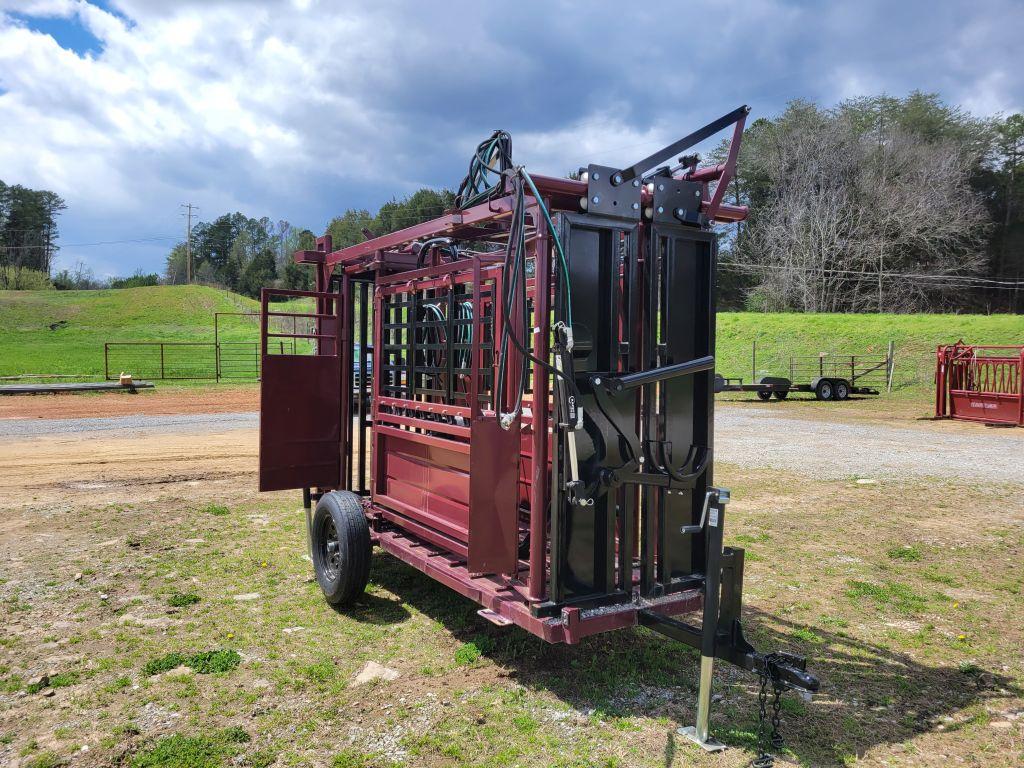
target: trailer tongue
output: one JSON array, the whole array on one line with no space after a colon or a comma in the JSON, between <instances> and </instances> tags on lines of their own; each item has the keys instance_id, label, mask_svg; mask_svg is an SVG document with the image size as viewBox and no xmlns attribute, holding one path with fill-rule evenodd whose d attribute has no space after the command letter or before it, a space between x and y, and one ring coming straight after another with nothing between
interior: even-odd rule
<instances>
[{"instance_id":1,"label":"trailer tongue","mask_svg":"<svg viewBox=\"0 0 1024 768\"><path fill-rule=\"evenodd\" d=\"M356 598L365 588L373 543L480 605L479 614L497 624L515 624L550 642L574 643L590 634L641 624L701 651L697 723L687 734L705 749L721 748L708 734L713 664L716 657L757 673L775 689L818 690L801 657L759 653L745 640L741 622L743 549L722 546L729 493L713 484L713 430L716 240L711 224L743 220L747 210L721 201L734 169L747 108L742 107L628 168L589 165L576 180L532 175L512 162L511 137L500 130L477 146L454 208L439 218L338 250L327 235L295 258L316 270L315 291L263 290L260 490L304 489L311 556L326 599L337 606ZM696 156L672 158L727 127L734 128L728 160L713 168L698 168ZM313 355L277 354L268 340L284 336L306 339ZM312 298L313 312L277 311L273 298ZM277 316L303 319L308 333L275 333ZM682 618L701 611L699 624Z\"/></svg>"}]
</instances>

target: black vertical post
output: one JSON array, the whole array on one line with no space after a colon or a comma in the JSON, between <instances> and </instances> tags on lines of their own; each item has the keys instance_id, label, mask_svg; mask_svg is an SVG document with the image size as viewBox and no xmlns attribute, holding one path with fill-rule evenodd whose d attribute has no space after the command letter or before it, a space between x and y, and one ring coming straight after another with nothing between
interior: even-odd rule
<instances>
[{"instance_id":1,"label":"black vertical post","mask_svg":"<svg viewBox=\"0 0 1024 768\"><path fill-rule=\"evenodd\" d=\"M165 371L164 348L164 344L160 343L161 372L161 379L165 379Z\"/></svg>"}]
</instances>

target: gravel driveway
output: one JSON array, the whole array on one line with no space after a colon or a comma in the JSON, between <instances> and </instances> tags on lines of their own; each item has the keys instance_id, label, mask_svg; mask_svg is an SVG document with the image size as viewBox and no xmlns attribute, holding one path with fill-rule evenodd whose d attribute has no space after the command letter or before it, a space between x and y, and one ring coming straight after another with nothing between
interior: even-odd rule
<instances>
[{"instance_id":1,"label":"gravel driveway","mask_svg":"<svg viewBox=\"0 0 1024 768\"><path fill-rule=\"evenodd\" d=\"M912 428L873 423L834 422L780 415L778 409L723 407L716 410L716 455L719 460L748 466L788 470L824 478L926 476L973 481L1024 484L1024 429L965 428L958 424L944 422ZM258 427L258 413L237 413L141 416L83 419L0 419L0 438L23 438L87 432L115 432L126 438L145 433L210 433Z\"/></svg>"},{"instance_id":2,"label":"gravel driveway","mask_svg":"<svg viewBox=\"0 0 1024 768\"><path fill-rule=\"evenodd\" d=\"M743 465L790 470L825 478L929 476L974 481L1024 484L1024 429L972 427L953 422L929 423L918 428L899 427L878 423L861 424L780 416L776 409L718 408L716 412L716 457L720 460Z\"/></svg>"}]
</instances>

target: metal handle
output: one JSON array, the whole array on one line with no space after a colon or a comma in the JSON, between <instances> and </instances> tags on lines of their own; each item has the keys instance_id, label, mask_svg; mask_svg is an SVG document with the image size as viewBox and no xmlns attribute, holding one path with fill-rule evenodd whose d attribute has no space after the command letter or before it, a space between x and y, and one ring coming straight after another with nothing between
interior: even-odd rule
<instances>
[{"instance_id":1,"label":"metal handle","mask_svg":"<svg viewBox=\"0 0 1024 768\"><path fill-rule=\"evenodd\" d=\"M711 498L718 495L720 499L723 492L718 489L711 489L706 492L705 498L699 523L695 525L685 525L680 528L680 534L694 535L700 533L704 528L709 508ZM729 501L728 490L724 490L724 494L725 502Z\"/></svg>"}]
</instances>

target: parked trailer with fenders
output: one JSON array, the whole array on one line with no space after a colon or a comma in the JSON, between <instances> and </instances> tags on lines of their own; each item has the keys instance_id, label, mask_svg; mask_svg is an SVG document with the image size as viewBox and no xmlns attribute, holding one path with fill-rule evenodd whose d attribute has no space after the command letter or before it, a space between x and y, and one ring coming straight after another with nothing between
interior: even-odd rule
<instances>
[{"instance_id":1,"label":"parked trailer with fenders","mask_svg":"<svg viewBox=\"0 0 1024 768\"><path fill-rule=\"evenodd\" d=\"M578 180L531 175L511 162L511 136L499 131L477 146L455 208L434 220L335 251L328 235L295 258L316 270L316 291L263 290L260 490L303 489L315 573L328 602L343 606L366 586L373 544L476 602L481 616L499 625L515 624L549 642L575 643L587 635L642 624L701 651L697 723L687 734L706 749L721 748L708 734L713 662L716 657L762 675L762 684L814 692L819 686L798 655L758 652L746 641L740 619L744 550L722 546L728 491L712 484L716 244L711 224L743 220L747 211L721 200L734 169L747 107L742 107L628 168L589 165ZM279 354L270 318L296 315L315 321L314 355ZM696 156L671 159L729 126L734 129L727 163L698 169ZM314 299L308 313L274 311L269 299L275 295ZM352 350L373 347L372 370ZM700 624L681 618L700 612Z\"/></svg>"},{"instance_id":2,"label":"parked trailer with fenders","mask_svg":"<svg viewBox=\"0 0 1024 768\"><path fill-rule=\"evenodd\" d=\"M756 394L759 399L767 401L774 397L780 400L786 399L789 394L794 392L812 394L820 401L840 401L848 399L852 395L879 395L879 390L873 387L852 385L846 378L825 376L816 377L808 383L796 384L783 377L761 377L755 384L746 384L740 379L716 376L715 392L748 392Z\"/></svg>"}]
</instances>

